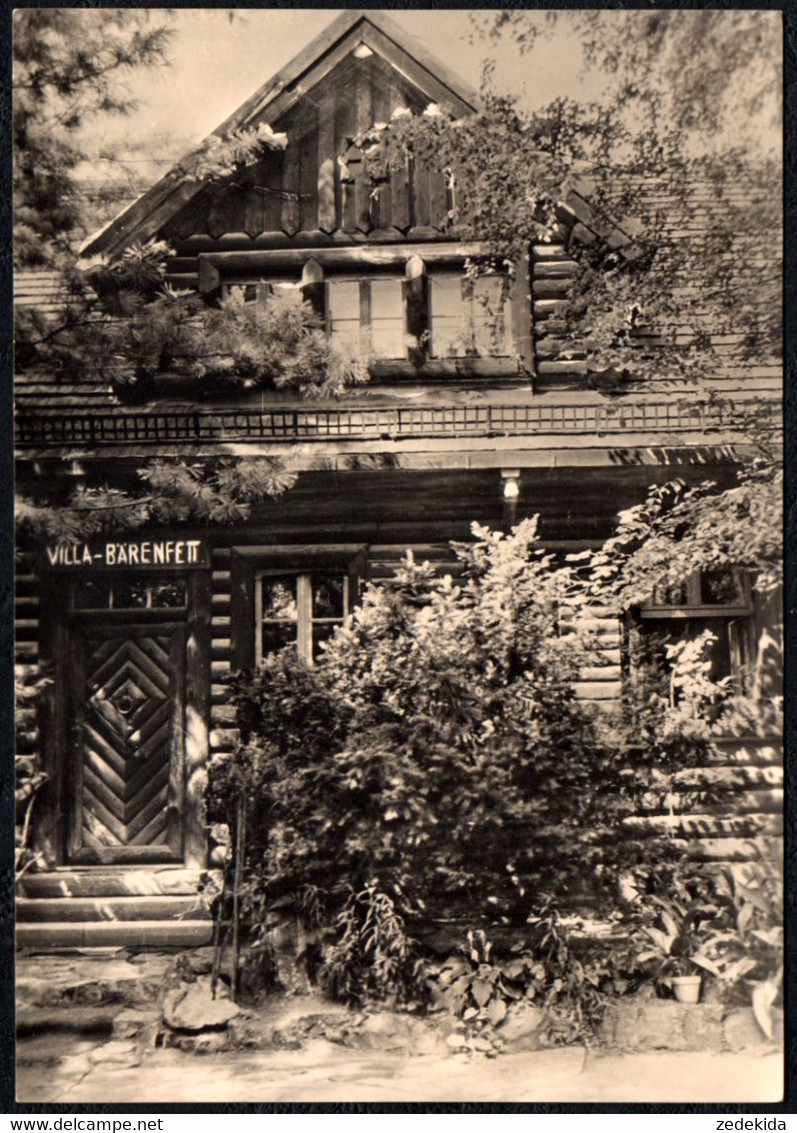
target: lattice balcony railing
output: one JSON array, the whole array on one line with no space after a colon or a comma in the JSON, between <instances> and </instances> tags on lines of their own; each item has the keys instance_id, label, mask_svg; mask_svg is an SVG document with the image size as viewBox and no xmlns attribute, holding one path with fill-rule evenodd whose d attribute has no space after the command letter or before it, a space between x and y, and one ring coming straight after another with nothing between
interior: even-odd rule
<instances>
[{"instance_id":1,"label":"lattice balcony railing","mask_svg":"<svg viewBox=\"0 0 797 1133\"><path fill-rule=\"evenodd\" d=\"M669 400L660 402L597 404L545 404L543 400L523 405L501 404L485 406L267 409L127 410L81 413L45 412L17 414L17 443L23 447L82 445L90 447L159 444L176 441L185 443L268 442L442 438L540 435L662 434L715 430L727 424L722 408L715 405Z\"/></svg>"}]
</instances>

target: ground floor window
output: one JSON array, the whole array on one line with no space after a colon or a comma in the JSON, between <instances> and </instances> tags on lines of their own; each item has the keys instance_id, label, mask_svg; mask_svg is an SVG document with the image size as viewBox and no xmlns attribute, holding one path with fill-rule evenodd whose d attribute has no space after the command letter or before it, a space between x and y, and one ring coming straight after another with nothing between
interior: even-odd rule
<instances>
[{"instance_id":1,"label":"ground floor window","mask_svg":"<svg viewBox=\"0 0 797 1133\"><path fill-rule=\"evenodd\" d=\"M323 644L330 639L336 628L343 624L349 613L349 588L347 575L341 572L328 571L296 572L278 572L262 571L256 577L256 631L255 650L257 663L261 663L267 656L286 646L295 646L300 657L310 664L320 659Z\"/></svg>"},{"instance_id":2,"label":"ground floor window","mask_svg":"<svg viewBox=\"0 0 797 1133\"><path fill-rule=\"evenodd\" d=\"M710 675L713 680L731 679L735 692L744 693L749 690L754 661L754 621L749 581L742 572L725 570L708 572L695 572L685 580L673 586L658 588L640 611L637 623L636 648L641 659L665 671L667 667L667 646L679 641L693 640L706 631L711 634L707 657L711 664Z\"/></svg>"}]
</instances>

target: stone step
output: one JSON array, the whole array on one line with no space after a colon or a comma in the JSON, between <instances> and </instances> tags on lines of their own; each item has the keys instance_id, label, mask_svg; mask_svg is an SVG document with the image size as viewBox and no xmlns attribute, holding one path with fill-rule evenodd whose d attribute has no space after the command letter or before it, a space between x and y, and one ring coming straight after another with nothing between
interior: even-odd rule
<instances>
[{"instance_id":1,"label":"stone step","mask_svg":"<svg viewBox=\"0 0 797 1133\"><path fill-rule=\"evenodd\" d=\"M105 922L194 920L203 919L209 915L197 896L159 896L20 898L17 902L17 923L49 923L63 921L73 922L92 921Z\"/></svg>"},{"instance_id":2,"label":"stone step","mask_svg":"<svg viewBox=\"0 0 797 1133\"><path fill-rule=\"evenodd\" d=\"M59 870L28 873L23 877L20 886L22 894L26 898L111 897L196 896L200 878L200 871L176 867L165 867L156 869L117 869Z\"/></svg>"},{"instance_id":3,"label":"stone step","mask_svg":"<svg viewBox=\"0 0 797 1133\"><path fill-rule=\"evenodd\" d=\"M112 946L86 949L62 948L55 950L21 951L16 958L16 989L18 1009L107 1008L117 1010L122 1006L151 1010L158 997L164 977L174 962L174 949L129 950Z\"/></svg>"},{"instance_id":4,"label":"stone step","mask_svg":"<svg viewBox=\"0 0 797 1133\"><path fill-rule=\"evenodd\" d=\"M85 1007L70 1005L68 1010L63 1007L25 1007L18 1010L16 1016L16 1032L18 1037L43 1034L52 1031L110 1036L113 1030L115 1017L123 1010L121 1003L109 1006Z\"/></svg>"},{"instance_id":5,"label":"stone step","mask_svg":"<svg viewBox=\"0 0 797 1133\"><path fill-rule=\"evenodd\" d=\"M129 946L142 948L185 947L209 944L212 937L212 922L209 918L204 920L162 921L144 920L124 922L118 921L88 922L20 923L16 931L17 946L21 948L59 948L111 946Z\"/></svg>"}]
</instances>

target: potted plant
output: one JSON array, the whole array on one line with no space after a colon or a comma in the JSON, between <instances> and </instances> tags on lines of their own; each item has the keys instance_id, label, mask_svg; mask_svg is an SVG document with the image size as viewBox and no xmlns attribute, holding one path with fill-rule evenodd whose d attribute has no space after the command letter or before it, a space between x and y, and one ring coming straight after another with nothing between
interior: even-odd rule
<instances>
[{"instance_id":1,"label":"potted plant","mask_svg":"<svg viewBox=\"0 0 797 1133\"><path fill-rule=\"evenodd\" d=\"M700 900L681 900L653 895L647 898L656 923L641 925L642 942L637 958L641 964L652 964L654 977L659 984L670 989L680 1003L695 1003L699 1001L703 975L706 971L719 978L720 971L712 955L722 938L714 921L716 909Z\"/></svg>"}]
</instances>

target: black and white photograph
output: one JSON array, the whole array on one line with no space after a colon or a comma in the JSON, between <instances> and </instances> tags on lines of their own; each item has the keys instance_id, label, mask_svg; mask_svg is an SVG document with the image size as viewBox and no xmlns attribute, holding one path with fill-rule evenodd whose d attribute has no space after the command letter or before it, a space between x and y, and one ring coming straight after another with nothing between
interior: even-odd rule
<instances>
[{"instance_id":1,"label":"black and white photograph","mask_svg":"<svg viewBox=\"0 0 797 1133\"><path fill-rule=\"evenodd\" d=\"M777 1106L784 1098L782 275L783 271L783 12L767 10L22 7L13 16L13 195L14 243L16 1104L40 1107L423 1104Z\"/></svg>"}]
</instances>

